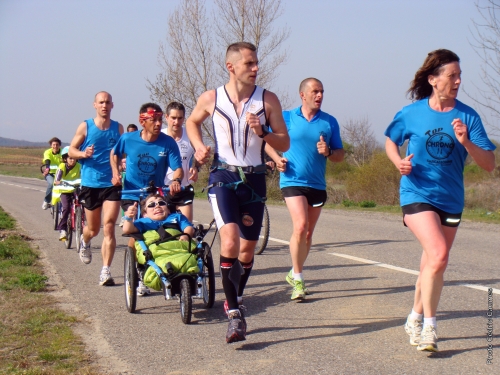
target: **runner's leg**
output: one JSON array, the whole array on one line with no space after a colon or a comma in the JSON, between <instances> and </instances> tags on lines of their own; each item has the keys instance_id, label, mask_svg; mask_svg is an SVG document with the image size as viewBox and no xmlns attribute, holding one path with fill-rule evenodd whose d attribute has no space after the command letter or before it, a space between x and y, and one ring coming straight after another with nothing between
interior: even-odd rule
<instances>
[{"instance_id":1,"label":"runner's leg","mask_svg":"<svg viewBox=\"0 0 500 375\"><path fill-rule=\"evenodd\" d=\"M420 289L421 301L423 307L424 317L435 317L440 297L444 282L444 273L446 269L449 257L449 253L457 231L457 227L446 227L441 225L441 221L437 213L430 211L424 211L416 214L405 215L405 223L418 239L423 248L425 254L422 258L421 271L418 281L420 285L416 289L416 294L415 301L418 301L417 291ZM416 308L420 308L417 304Z\"/></svg>"},{"instance_id":2,"label":"runner's leg","mask_svg":"<svg viewBox=\"0 0 500 375\"><path fill-rule=\"evenodd\" d=\"M112 261L114 256L116 245L115 230L115 226L117 218L119 213L120 207L120 201L104 201L102 206L103 212L103 233L104 237L101 250L102 254L103 262L103 266L111 266Z\"/></svg>"},{"instance_id":3,"label":"runner's leg","mask_svg":"<svg viewBox=\"0 0 500 375\"><path fill-rule=\"evenodd\" d=\"M294 196L292 197L285 197L285 201L291 217L293 225L293 232L290 241L290 253L292 260L292 264L294 273L302 273L303 265L307 257L308 250L307 247L308 217L308 203L305 196Z\"/></svg>"}]
</instances>

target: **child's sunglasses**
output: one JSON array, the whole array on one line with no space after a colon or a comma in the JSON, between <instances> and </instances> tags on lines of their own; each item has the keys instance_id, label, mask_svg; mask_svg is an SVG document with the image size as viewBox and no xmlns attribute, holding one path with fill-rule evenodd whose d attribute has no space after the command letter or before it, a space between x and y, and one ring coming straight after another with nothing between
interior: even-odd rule
<instances>
[{"instance_id":1,"label":"child's sunglasses","mask_svg":"<svg viewBox=\"0 0 500 375\"><path fill-rule=\"evenodd\" d=\"M153 208L157 206L157 205L161 207L162 206L166 206L167 204L164 200L160 200L158 201L154 201L150 202L145 206L148 208Z\"/></svg>"}]
</instances>

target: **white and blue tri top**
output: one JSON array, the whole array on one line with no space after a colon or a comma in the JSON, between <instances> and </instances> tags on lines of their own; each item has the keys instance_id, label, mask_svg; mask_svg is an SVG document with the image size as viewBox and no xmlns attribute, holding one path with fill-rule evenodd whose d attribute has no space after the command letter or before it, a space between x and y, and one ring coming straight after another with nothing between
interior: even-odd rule
<instances>
[{"instance_id":1,"label":"white and blue tri top","mask_svg":"<svg viewBox=\"0 0 500 375\"><path fill-rule=\"evenodd\" d=\"M212 116L216 150L215 151L218 155L218 160L226 163L230 165L241 166L255 166L264 164L264 148L265 144L264 140L260 138L251 130L246 121L246 113L249 112L259 116L261 124L269 128L267 123L264 105L264 95L265 91L262 87L256 86L250 98L244 105L240 116L238 117L234 106L226 90L225 85L216 89L216 99L215 108Z\"/></svg>"}]
</instances>

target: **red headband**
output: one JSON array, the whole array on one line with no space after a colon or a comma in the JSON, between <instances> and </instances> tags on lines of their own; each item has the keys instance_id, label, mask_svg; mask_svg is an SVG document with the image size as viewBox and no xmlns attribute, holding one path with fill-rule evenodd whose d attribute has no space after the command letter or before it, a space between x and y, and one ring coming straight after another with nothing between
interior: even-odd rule
<instances>
[{"instance_id":1,"label":"red headband","mask_svg":"<svg viewBox=\"0 0 500 375\"><path fill-rule=\"evenodd\" d=\"M146 120L152 118L152 119L156 119L157 118L162 119L163 115L163 112L159 111L157 112L156 110L149 108L146 113L141 113L139 119L142 120Z\"/></svg>"}]
</instances>

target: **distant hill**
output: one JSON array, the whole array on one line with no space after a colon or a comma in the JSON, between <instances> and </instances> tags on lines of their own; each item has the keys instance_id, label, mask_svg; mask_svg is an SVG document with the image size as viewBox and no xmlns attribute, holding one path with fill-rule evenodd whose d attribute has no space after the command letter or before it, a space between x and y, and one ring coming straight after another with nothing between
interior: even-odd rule
<instances>
[{"instance_id":1,"label":"distant hill","mask_svg":"<svg viewBox=\"0 0 500 375\"><path fill-rule=\"evenodd\" d=\"M29 141L12 139L0 137L0 147L42 147L49 148L49 146L47 142L31 142ZM63 147L69 144L63 142L62 147Z\"/></svg>"}]
</instances>

